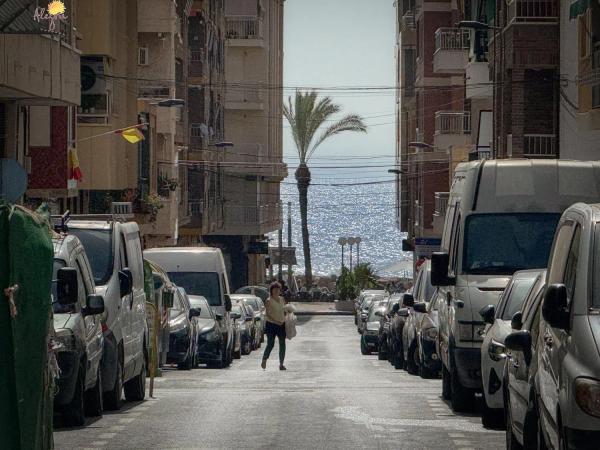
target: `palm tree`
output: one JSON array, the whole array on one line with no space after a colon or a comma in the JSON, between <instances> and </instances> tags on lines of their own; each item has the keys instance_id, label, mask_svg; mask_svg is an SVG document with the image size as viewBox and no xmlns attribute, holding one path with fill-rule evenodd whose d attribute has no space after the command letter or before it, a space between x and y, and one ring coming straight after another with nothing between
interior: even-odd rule
<instances>
[{"instance_id":1,"label":"palm tree","mask_svg":"<svg viewBox=\"0 0 600 450\"><path fill-rule=\"evenodd\" d=\"M355 114L349 114L327 126L314 141L315 136L324 124L333 120L329 118L342 110L340 106L333 103L330 97L319 98L315 91L306 92L296 91L294 105L290 96L287 105L283 104L283 113L290 125L299 156L299 165L295 173L299 194L303 246L305 266L305 284L309 289L312 284L312 269L309 236L307 221L308 197L308 189L311 179L311 173L307 164L311 157L319 146L327 139L344 131L367 132L367 127L360 116Z\"/></svg>"}]
</instances>

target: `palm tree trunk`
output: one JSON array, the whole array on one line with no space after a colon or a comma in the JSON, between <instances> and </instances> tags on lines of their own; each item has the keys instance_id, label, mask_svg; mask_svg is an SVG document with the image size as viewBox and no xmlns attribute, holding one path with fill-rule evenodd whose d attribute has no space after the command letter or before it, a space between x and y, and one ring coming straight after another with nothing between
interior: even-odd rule
<instances>
[{"instance_id":1,"label":"palm tree trunk","mask_svg":"<svg viewBox=\"0 0 600 450\"><path fill-rule=\"evenodd\" d=\"M308 198L308 189L311 179L311 175L310 171L305 163L301 163L295 173L299 194L299 198L301 218L301 224L303 245L305 268L305 285L308 291L312 285L312 267L310 249L309 234L307 220Z\"/></svg>"}]
</instances>

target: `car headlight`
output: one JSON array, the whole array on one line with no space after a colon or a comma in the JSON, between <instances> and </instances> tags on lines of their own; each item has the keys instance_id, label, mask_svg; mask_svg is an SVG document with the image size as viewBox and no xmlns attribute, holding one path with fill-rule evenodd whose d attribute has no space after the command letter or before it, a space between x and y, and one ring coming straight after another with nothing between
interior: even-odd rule
<instances>
[{"instance_id":1,"label":"car headlight","mask_svg":"<svg viewBox=\"0 0 600 450\"><path fill-rule=\"evenodd\" d=\"M582 410L588 414L596 417L600 417L600 381L587 378L577 378L574 383L575 397L577 404Z\"/></svg>"},{"instance_id":2,"label":"car headlight","mask_svg":"<svg viewBox=\"0 0 600 450\"><path fill-rule=\"evenodd\" d=\"M75 337L70 329L62 329L55 332L55 336L53 337L55 344L56 351L69 351L75 349Z\"/></svg>"},{"instance_id":3,"label":"car headlight","mask_svg":"<svg viewBox=\"0 0 600 450\"><path fill-rule=\"evenodd\" d=\"M506 357L506 350L505 346L501 343L492 339L488 348L488 353L490 357L493 361L500 361Z\"/></svg>"},{"instance_id":4,"label":"car headlight","mask_svg":"<svg viewBox=\"0 0 600 450\"><path fill-rule=\"evenodd\" d=\"M220 336L216 329L213 327L209 328L201 329L200 333L200 337L208 342L215 342L219 340Z\"/></svg>"},{"instance_id":5,"label":"car headlight","mask_svg":"<svg viewBox=\"0 0 600 450\"><path fill-rule=\"evenodd\" d=\"M472 334L473 328L471 324L469 323L459 323L458 326L458 336L461 341L471 341L472 339Z\"/></svg>"},{"instance_id":6,"label":"car headlight","mask_svg":"<svg viewBox=\"0 0 600 450\"><path fill-rule=\"evenodd\" d=\"M438 334L438 329L435 327L432 327L425 329L422 331L422 335L424 339L431 341L433 341L437 340Z\"/></svg>"},{"instance_id":7,"label":"car headlight","mask_svg":"<svg viewBox=\"0 0 600 450\"><path fill-rule=\"evenodd\" d=\"M170 321L170 332L173 333L179 333L183 331L185 329L186 325L186 318L184 314L182 314L177 317L174 320Z\"/></svg>"}]
</instances>

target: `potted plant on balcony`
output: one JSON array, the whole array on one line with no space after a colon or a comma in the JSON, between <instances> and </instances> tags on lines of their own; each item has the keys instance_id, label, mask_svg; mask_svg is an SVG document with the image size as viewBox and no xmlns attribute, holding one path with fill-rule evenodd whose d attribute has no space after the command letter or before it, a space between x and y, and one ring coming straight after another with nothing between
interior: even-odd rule
<instances>
[{"instance_id":1,"label":"potted plant on balcony","mask_svg":"<svg viewBox=\"0 0 600 450\"><path fill-rule=\"evenodd\" d=\"M148 220L150 224L156 221L159 210L163 208L162 199L156 192L152 192L145 196L142 200L141 204L143 212L149 215Z\"/></svg>"}]
</instances>

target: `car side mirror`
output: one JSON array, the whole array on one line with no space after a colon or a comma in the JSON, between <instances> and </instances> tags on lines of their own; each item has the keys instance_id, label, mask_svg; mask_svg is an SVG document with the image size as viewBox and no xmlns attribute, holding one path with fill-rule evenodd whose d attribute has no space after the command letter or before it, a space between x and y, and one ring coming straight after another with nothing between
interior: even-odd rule
<instances>
[{"instance_id":1,"label":"car side mirror","mask_svg":"<svg viewBox=\"0 0 600 450\"><path fill-rule=\"evenodd\" d=\"M79 287L76 269L71 267L62 267L57 272L57 300L59 304L65 306L72 305L78 302L78 291Z\"/></svg>"},{"instance_id":2,"label":"car side mirror","mask_svg":"<svg viewBox=\"0 0 600 450\"><path fill-rule=\"evenodd\" d=\"M195 317L199 317L201 312L201 309L199 308L191 308L189 311L189 318L190 320Z\"/></svg>"},{"instance_id":3,"label":"car side mirror","mask_svg":"<svg viewBox=\"0 0 600 450\"><path fill-rule=\"evenodd\" d=\"M241 317L241 315L239 313L233 312L231 313L230 314L230 318L234 320L240 319Z\"/></svg>"},{"instance_id":4,"label":"car side mirror","mask_svg":"<svg viewBox=\"0 0 600 450\"><path fill-rule=\"evenodd\" d=\"M437 252L432 254L431 263L431 282L433 286L450 286L455 285L455 281L454 277L449 277L448 273L449 261L449 254L444 252Z\"/></svg>"},{"instance_id":5,"label":"car side mirror","mask_svg":"<svg viewBox=\"0 0 600 450\"><path fill-rule=\"evenodd\" d=\"M131 272L129 268L125 268L119 271L119 276L120 296L122 297L131 294L133 286L133 277Z\"/></svg>"},{"instance_id":6,"label":"car side mirror","mask_svg":"<svg viewBox=\"0 0 600 450\"><path fill-rule=\"evenodd\" d=\"M392 313L396 314L399 311L400 307L399 303L395 303L392 308Z\"/></svg>"},{"instance_id":7,"label":"car side mirror","mask_svg":"<svg viewBox=\"0 0 600 450\"><path fill-rule=\"evenodd\" d=\"M104 313L105 309L104 300L101 295L93 294L89 294L86 300L86 306L82 309L82 314L84 317L87 316L96 315Z\"/></svg>"},{"instance_id":8,"label":"car side mirror","mask_svg":"<svg viewBox=\"0 0 600 450\"><path fill-rule=\"evenodd\" d=\"M409 312L408 308L400 308L398 312L398 316L403 317L407 317L409 316Z\"/></svg>"},{"instance_id":9,"label":"car side mirror","mask_svg":"<svg viewBox=\"0 0 600 450\"><path fill-rule=\"evenodd\" d=\"M490 304L482 308L479 312L479 314L482 318L484 322L489 324L493 324L495 319L496 308L495 305Z\"/></svg>"},{"instance_id":10,"label":"car side mirror","mask_svg":"<svg viewBox=\"0 0 600 450\"><path fill-rule=\"evenodd\" d=\"M232 308L232 303L231 298L228 293L224 295L225 303L225 310L228 312L230 312Z\"/></svg>"},{"instance_id":11,"label":"car side mirror","mask_svg":"<svg viewBox=\"0 0 600 450\"><path fill-rule=\"evenodd\" d=\"M222 321L224 317L222 314L217 314L219 313L215 314L215 317L217 321Z\"/></svg>"},{"instance_id":12,"label":"car side mirror","mask_svg":"<svg viewBox=\"0 0 600 450\"><path fill-rule=\"evenodd\" d=\"M522 312L519 311L514 314L511 320L511 328L515 330L521 330L522 326L523 326L522 319Z\"/></svg>"},{"instance_id":13,"label":"car side mirror","mask_svg":"<svg viewBox=\"0 0 600 450\"><path fill-rule=\"evenodd\" d=\"M162 301L163 309L168 308L172 308L174 304L174 294L173 290L166 288L165 288L162 293Z\"/></svg>"},{"instance_id":14,"label":"car side mirror","mask_svg":"<svg viewBox=\"0 0 600 450\"><path fill-rule=\"evenodd\" d=\"M417 302L419 303L415 303L413 306L414 311L420 313L426 313L427 311L427 304L424 302Z\"/></svg>"},{"instance_id":15,"label":"car side mirror","mask_svg":"<svg viewBox=\"0 0 600 450\"><path fill-rule=\"evenodd\" d=\"M531 361L532 356L531 347L532 341L531 334L527 331L523 330L521 331L516 331L511 333L505 338L505 342L504 344L507 349L514 351L521 351L524 355L525 361L528 366Z\"/></svg>"},{"instance_id":16,"label":"car side mirror","mask_svg":"<svg viewBox=\"0 0 600 450\"><path fill-rule=\"evenodd\" d=\"M548 286L544 295L544 299L542 307L542 314L544 319L551 327L566 330L569 328L569 313L567 305L567 290L565 284L553 284Z\"/></svg>"},{"instance_id":17,"label":"car side mirror","mask_svg":"<svg viewBox=\"0 0 600 450\"><path fill-rule=\"evenodd\" d=\"M405 308L412 307L414 306L415 302L413 294L406 293L408 294L404 294L402 303Z\"/></svg>"}]
</instances>

